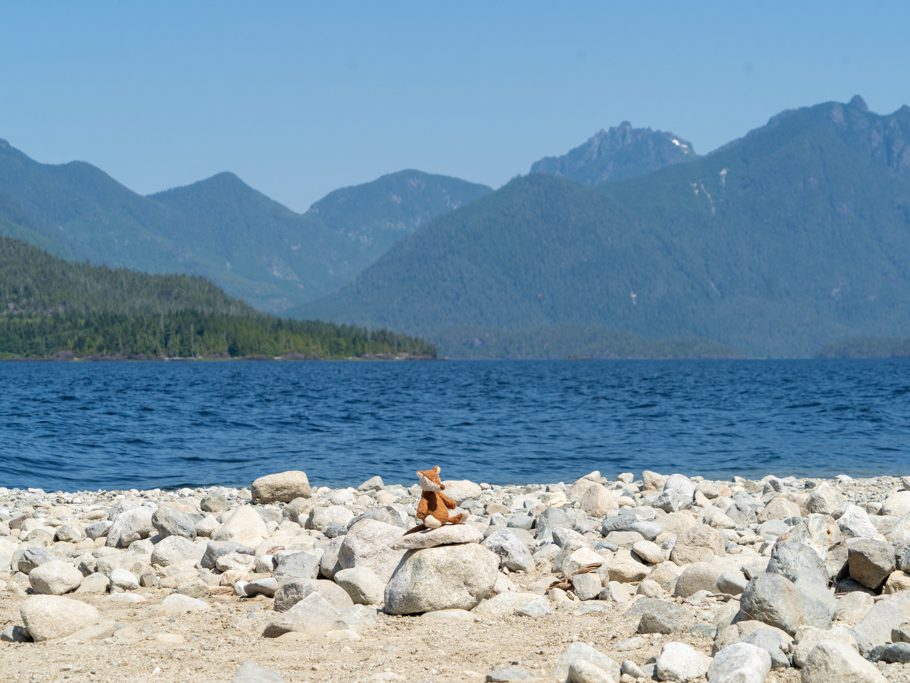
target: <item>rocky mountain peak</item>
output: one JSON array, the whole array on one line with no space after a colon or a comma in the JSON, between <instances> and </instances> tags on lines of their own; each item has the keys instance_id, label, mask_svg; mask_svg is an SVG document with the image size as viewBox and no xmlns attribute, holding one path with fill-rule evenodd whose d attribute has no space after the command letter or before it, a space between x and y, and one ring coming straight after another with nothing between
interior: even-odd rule
<instances>
[{"instance_id":1,"label":"rocky mountain peak","mask_svg":"<svg viewBox=\"0 0 910 683\"><path fill-rule=\"evenodd\" d=\"M562 176L587 185L594 185L607 181L628 179L647 174L673 164L687 161L696 157L692 144L686 140L672 133L648 128L636 128L628 121L624 121L617 126L597 132L583 144L571 150L563 156L544 158L533 164L530 170L531 174L542 174Z\"/></svg>"}]
</instances>

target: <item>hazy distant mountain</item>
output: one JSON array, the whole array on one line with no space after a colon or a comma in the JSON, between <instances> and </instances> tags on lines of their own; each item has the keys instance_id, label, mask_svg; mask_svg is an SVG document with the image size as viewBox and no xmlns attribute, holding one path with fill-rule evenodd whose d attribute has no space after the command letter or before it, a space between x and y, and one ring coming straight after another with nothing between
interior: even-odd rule
<instances>
[{"instance_id":1,"label":"hazy distant mountain","mask_svg":"<svg viewBox=\"0 0 910 683\"><path fill-rule=\"evenodd\" d=\"M672 133L644 128L634 128L627 120L616 127L600 131L583 144L558 157L546 157L531 165L530 173L559 176L587 185L596 185L602 182L623 180L642 176L674 164L691 161L697 158L691 143Z\"/></svg>"},{"instance_id":2,"label":"hazy distant mountain","mask_svg":"<svg viewBox=\"0 0 910 683\"><path fill-rule=\"evenodd\" d=\"M371 253L383 253L402 237L442 214L460 207L492 191L489 187L446 176L433 175L414 170L404 170L361 185L335 190L312 205L308 213L316 215L324 224L354 240L372 246Z\"/></svg>"},{"instance_id":3,"label":"hazy distant mountain","mask_svg":"<svg viewBox=\"0 0 910 683\"><path fill-rule=\"evenodd\" d=\"M762 127L704 157L631 180L586 187L540 173L523 177L466 207L443 216L402 241L339 293L303 308L306 314L418 332L444 342L442 352L455 355L510 355L509 344L520 338L521 355L565 356L574 353L571 342L548 333L546 344L535 330L574 329L590 331L597 339L584 345L587 355L615 355L618 335L633 335L648 341L675 339L706 340L753 355L805 356L842 337L910 337L910 107L885 116L870 113L858 96L848 104L828 103L781 113Z\"/></svg>"},{"instance_id":4,"label":"hazy distant mountain","mask_svg":"<svg viewBox=\"0 0 910 683\"><path fill-rule=\"evenodd\" d=\"M42 165L0 140L0 233L24 240L64 257L158 273L175 272L202 275L262 310L280 311L327 294L343 285L382 254L399 237L436 216L483 194L490 189L452 178L406 171L333 193L318 203L321 207L299 215L248 186L233 174L223 173L190 185L146 197L136 194L90 164L79 161L61 165Z\"/></svg>"}]
</instances>

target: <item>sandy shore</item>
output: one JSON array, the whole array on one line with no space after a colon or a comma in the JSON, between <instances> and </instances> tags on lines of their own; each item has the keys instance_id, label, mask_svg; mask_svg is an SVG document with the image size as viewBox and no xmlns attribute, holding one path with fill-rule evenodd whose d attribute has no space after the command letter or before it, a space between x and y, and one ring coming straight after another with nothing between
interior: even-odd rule
<instances>
[{"instance_id":1,"label":"sandy shore","mask_svg":"<svg viewBox=\"0 0 910 683\"><path fill-rule=\"evenodd\" d=\"M254 482L253 487L63 493L0 489L0 681L625 681L910 681L910 608L910 481L898 477L713 481L647 472L608 480L594 472L574 482L523 486L498 486L448 480L446 491L470 517L465 525L403 536L413 524L420 488L385 484L377 478L348 489L313 488L302 473L283 473Z\"/></svg>"}]
</instances>

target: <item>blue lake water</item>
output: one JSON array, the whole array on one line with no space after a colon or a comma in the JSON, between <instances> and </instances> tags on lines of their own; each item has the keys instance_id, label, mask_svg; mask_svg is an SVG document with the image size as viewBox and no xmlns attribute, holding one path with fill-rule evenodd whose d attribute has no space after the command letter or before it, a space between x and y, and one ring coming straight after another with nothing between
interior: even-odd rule
<instances>
[{"instance_id":1,"label":"blue lake water","mask_svg":"<svg viewBox=\"0 0 910 683\"><path fill-rule=\"evenodd\" d=\"M910 474L910 361L636 361L357 363L286 362L0 363L0 486L70 490L220 484L245 485L261 474L288 469L305 469L314 484L355 485L377 473L387 481L414 482L414 469L441 464L444 477L501 483L569 481L596 468L608 475L645 469L727 478L731 476Z\"/></svg>"}]
</instances>

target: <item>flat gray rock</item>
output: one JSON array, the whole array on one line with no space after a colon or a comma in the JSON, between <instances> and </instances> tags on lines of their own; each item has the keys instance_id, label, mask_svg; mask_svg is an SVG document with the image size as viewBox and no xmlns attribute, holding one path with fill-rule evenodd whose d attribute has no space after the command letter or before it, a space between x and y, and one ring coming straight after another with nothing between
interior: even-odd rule
<instances>
[{"instance_id":1,"label":"flat gray rock","mask_svg":"<svg viewBox=\"0 0 910 683\"><path fill-rule=\"evenodd\" d=\"M445 545L472 543L479 543L483 538L481 531L473 526L462 524L447 524L437 529L415 532L401 536L394 544L393 548L412 550L430 548Z\"/></svg>"},{"instance_id":2,"label":"flat gray rock","mask_svg":"<svg viewBox=\"0 0 910 683\"><path fill-rule=\"evenodd\" d=\"M338 611L324 598L316 592L312 592L295 604L287 611L279 614L268 623L263 633L264 637L274 638L289 632L303 633L307 635L320 635L333 630L344 630L349 627Z\"/></svg>"}]
</instances>

